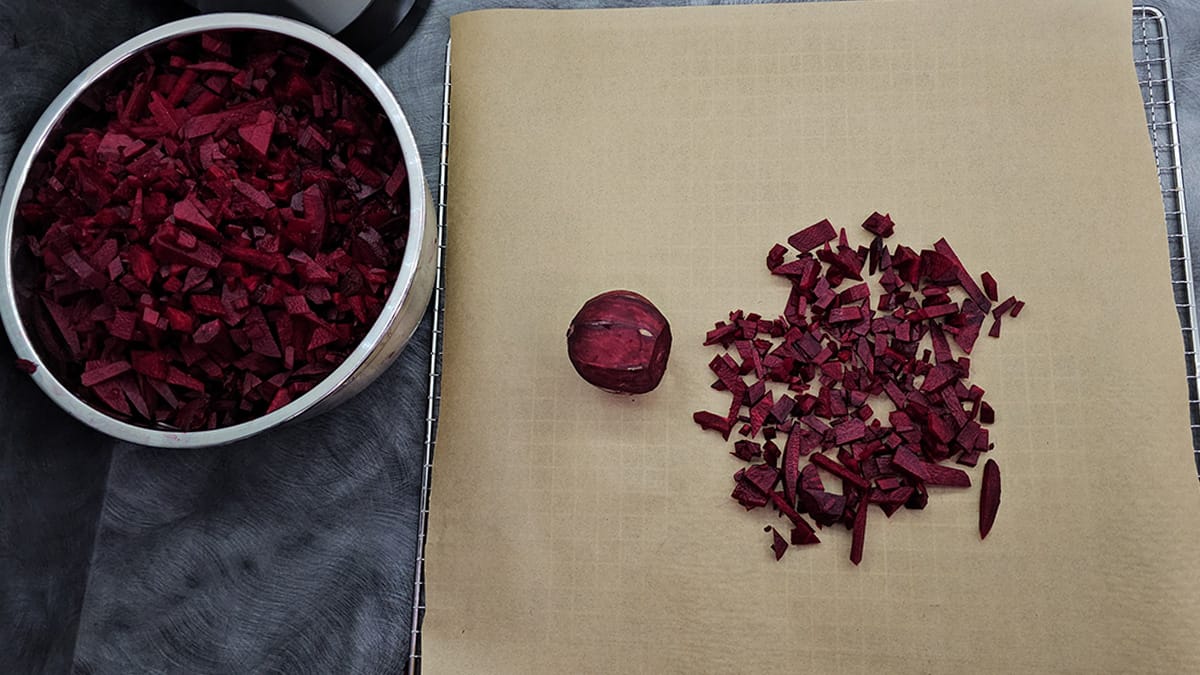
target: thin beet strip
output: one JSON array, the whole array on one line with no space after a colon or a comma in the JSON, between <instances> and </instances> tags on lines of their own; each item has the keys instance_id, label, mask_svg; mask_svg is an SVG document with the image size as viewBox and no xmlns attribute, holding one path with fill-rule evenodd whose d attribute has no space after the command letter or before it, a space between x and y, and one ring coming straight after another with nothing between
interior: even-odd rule
<instances>
[{"instance_id":1,"label":"thin beet strip","mask_svg":"<svg viewBox=\"0 0 1200 675\"><path fill-rule=\"evenodd\" d=\"M979 519L980 538L985 539L993 526L998 512L1001 498L1001 481L999 467L992 458L985 463L982 482Z\"/></svg>"}]
</instances>

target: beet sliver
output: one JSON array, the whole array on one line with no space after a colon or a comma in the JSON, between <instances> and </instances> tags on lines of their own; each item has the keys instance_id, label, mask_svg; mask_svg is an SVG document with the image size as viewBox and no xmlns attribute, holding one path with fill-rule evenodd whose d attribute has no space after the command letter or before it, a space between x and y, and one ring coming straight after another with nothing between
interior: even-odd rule
<instances>
[{"instance_id":1,"label":"beet sliver","mask_svg":"<svg viewBox=\"0 0 1200 675\"><path fill-rule=\"evenodd\" d=\"M979 528L981 540L986 538L995 521L1001 499L1001 479L998 465L993 459L989 459L984 466L980 496Z\"/></svg>"},{"instance_id":2,"label":"beet sliver","mask_svg":"<svg viewBox=\"0 0 1200 675\"><path fill-rule=\"evenodd\" d=\"M924 463L924 472L928 477L925 481L927 485L932 485L954 487L970 487L971 483L969 475L965 472L959 469L949 466L933 463Z\"/></svg>"},{"instance_id":3,"label":"beet sliver","mask_svg":"<svg viewBox=\"0 0 1200 675\"><path fill-rule=\"evenodd\" d=\"M798 425L793 425L786 442L784 450L784 479L785 495L789 503L794 504L796 500L796 489L800 471L800 463L802 440L802 433Z\"/></svg>"},{"instance_id":4,"label":"beet sliver","mask_svg":"<svg viewBox=\"0 0 1200 675\"><path fill-rule=\"evenodd\" d=\"M853 564L857 566L861 563L863 555L863 551L865 540L866 523L868 508L868 498L867 493L865 490L858 504L853 523L850 559Z\"/></svg>"},{"instance_id":5,"label":"beet sliver","mask_svg":"<svg viewBox=\"0 0 1200 675\"><path fill-rule=\"evenodd\" d=\"M810 461L820 467L847 481L856 487L866 490L870 484L864 479L846 467L832 459L820 453L816 453L810 456Z\"/></svg>"}]
</instances>

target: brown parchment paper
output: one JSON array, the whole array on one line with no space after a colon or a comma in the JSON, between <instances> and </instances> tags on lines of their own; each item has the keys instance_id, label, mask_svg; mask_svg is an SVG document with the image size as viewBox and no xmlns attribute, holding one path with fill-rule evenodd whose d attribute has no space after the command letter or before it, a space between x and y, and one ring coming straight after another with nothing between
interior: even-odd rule
<instances>
[{"instance_id":1,"label":"brown parchment paper","mask_svg":"<svg viewBox=\"0 0 1200 675\"><path fill-rule=\"evenodd\" d=\"M490 11L454 17L444 378L427 551L428 580L422 663L428 673L1079 672L1200 672L1200 501L1191 456L1182 347L1172 301L1161 205L1131 55L1128 1L1010 0L999 2L929 1L606 11ZM925 247L944 234L975 274L987 270L1029 305L998 340L980 339L972 374L998 412L992 435L1005 483L999 519L986 542L977 535L978 485L969 490L938 489L924 512L870 513L864 562L856 569L848 562L849 532L826 529L821 544L772 560L764 524L784 525L765 509L746 513L727 497L738 465L718 436L700 431L689 418L699 408L723 410L726 395L711 391L703 333L733 308L779 315L788 287L764 271L769 246L822 217L853 229L876 208L896 218L898 242ZM670 319L676 340L668 372L658 391L631 400L606 394L579 380L566 359L564 330L584 299L614 287L650 296Z\"/></svg>"}]
</instances>

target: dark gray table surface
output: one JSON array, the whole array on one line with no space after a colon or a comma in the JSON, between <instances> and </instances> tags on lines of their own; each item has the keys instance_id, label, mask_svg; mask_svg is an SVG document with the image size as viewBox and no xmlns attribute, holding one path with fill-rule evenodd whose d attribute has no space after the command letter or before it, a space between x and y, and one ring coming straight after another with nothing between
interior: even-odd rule
<instances>
[{"instance_id":1,"label":"dark gray table surface","mask_svg":"<svg viewBox=\"0 0 1200 675\"><path fill-rule=\"evenodd\" d=\"M277 672L401 672L408 656L431 323L428 317L399 362L362 395L328 415L227 448L186 452L150 450L108 440L64 415L22 374L4 365L13 359L7 341L0 346L0 673ZM41 110L76 73L109 48L144 29L187 14L184 4L167 0L0 0L0 176L6 175L14 154ZM487 6L604 6L687 3L613 2L525 2L438 0L427 10L409 41L379 67L409 117L431 186L436 188L444 51L451 14ZM1156 0L1169 19L1188 200L1200 206L1200 116L1200 4L1182 0Z\"/></svg>"}]
</instances>

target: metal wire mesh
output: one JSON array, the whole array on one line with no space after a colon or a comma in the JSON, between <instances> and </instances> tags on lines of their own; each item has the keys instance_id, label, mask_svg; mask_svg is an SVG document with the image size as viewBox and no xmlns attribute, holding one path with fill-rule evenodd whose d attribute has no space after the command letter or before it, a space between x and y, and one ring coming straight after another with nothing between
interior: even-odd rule
<instances>
[{"instance_id":1,"label":"metal wire mesh","mask_svg":"<svg viewBox=\"0 0 1200 675\"><path fill-rule=\"evenodd\" d=\"M1134 61L1144 101L1145 114L1154 152L1164 207L1174 298L1182 332L1188 384L1194 457L1200 474L1200 397L1198 393L1197 376L1200 371L1200 357L1197 353L1198 342L1195 291L1192 279L1193 274L1176 117L1175 96L1166 17L1158 8L1146 6L1134 7L1132 32Z\"/></svg>"}]
</instances>

